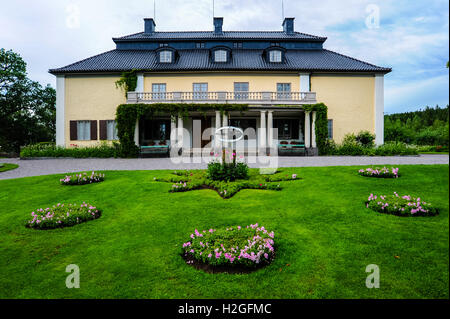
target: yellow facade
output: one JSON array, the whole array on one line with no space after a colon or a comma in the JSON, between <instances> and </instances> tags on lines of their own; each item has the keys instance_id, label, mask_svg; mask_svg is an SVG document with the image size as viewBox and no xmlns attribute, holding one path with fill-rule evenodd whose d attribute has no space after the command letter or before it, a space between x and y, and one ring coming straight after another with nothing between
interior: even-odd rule
<instances>
[{"instance_id":1,"label":"yellow facade","mask_svg":"<svg viewBox=\"0 0 450 319\"><path fill-rule=\"evenodd\" d=\"M195 73L197 74L187 73L145 74L144 91L152 92L152 84L156 84L165 83L167 92L193 92L193 83L208 83L208 91L213 92L223 91L234 92L234 82L249 82L249 92L277 92L277 83L291 83L291 90L297 93L300 89L300 79L298 73L266 73Z\"/></svg>"},{"instance_id":2,"label":"yellow facade","mask_svg":"<svg viewBox=\"0 0 450 319\"><path fill-rule=\"evenodd\" d=\"M375 76L366 75L313 75L311 77L311 91L317 92L317 98L318 102L322 102L328 106L328 118L333 120L333 138L337 143L341 142L344 136L348 133L357 133L365 129L375 134L375 106L374 102L375 86Z\"/></svg>"},{"instance_id":3,"label":"yellow facade","mask_svg":"<svg viewBox=\"0 0 450 319\"><path fill-rule=\"evenodd\" d=\"M99 141L70 141L70 121L93 120L114 120L116 112L117 106L127 102L124 93L121 89L116 89L115 83L120 77L116 75L95 75L81 76L66 76L65 83L65 136L66 146L73 144L80 146L88 146L99 143Z\"/></svg>"},{"instance_id":4,"label":"yellow facade","mask_svg":"<svg viewBox=\"0 0 450 319\"><path fill-rule=\"evenodd\" d=\"M375 132L374 96L375 92L375 79L373 75L329 75L311 74L311 91L317 92L317 101L325 103L328 107L328 117L333 120L333 137L336 142L340 143L346 133L356 133L362 130L368 130L373 133ZM80 146L86 146L99 143L99 141L70 141L70 121L93 120L114 120L117 106L126 102L124 91L115 87L115 82L119 79L119 75L67 75L65 79L65 138L66 146L73 144ZM206 72L204 73L168 73L144 74L144 92L152 92L152 84L165 83L167 92L193 92L193 83L208 83L208 91L214 92L219 91L234 92L234 82L249 82L249 92L276 92L278 83L290 83L292 92L300 92L300 73L244 73Z\"/></svg>"}]
</instances>

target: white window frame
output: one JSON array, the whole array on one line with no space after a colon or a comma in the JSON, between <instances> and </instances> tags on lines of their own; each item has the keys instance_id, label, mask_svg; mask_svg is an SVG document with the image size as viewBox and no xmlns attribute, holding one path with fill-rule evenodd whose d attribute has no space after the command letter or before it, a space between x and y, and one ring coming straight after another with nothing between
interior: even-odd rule
<instances>
[{"instance_id":1,"label":"white window frame","mask_svg":"<svg viewBox=\"0 0 450 319\"><path fill-rule=\"evenodd\" d=\"M214 61L217 62L222 63L226 63L227 61L227 51L222 49L220 50L218 50L214 51Z\"/></svg>"},{"instance_id":2,"label":"white window frame","mask_svg":"<svg viewBox=\"0 0 450 319\"><path fill-rule=\"evenodd\" d=\"M172 51L168 50L164 50L160 51L159 59L160 63L172 63L172 59L173 59L172 55Z\"/></svg>"},{"instance_id":3,"label":"white window frame","mask_svg":"<svg viewBox=\"0 0 450 319\"><path fill-rule=\"evenodd\" d=\"M272 63L281 63L282 61L282 51L280 50L271 50L269 53L269 61Z\"/></svg>"}]
</instances>

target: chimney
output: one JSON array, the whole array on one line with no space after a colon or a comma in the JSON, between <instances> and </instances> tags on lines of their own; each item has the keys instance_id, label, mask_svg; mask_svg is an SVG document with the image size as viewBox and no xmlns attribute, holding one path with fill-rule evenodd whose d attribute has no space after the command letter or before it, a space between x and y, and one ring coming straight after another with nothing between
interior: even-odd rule
<instances>
[{"instance_id":1,"label":"chimney","mask_svg":"<svg viewBox=\"0 0 450 319\"><path fill-rule=\"evenodd\" d=\"M282 23L283 28L283 31L287 34L294 34L294 19L296 18L285 18L283 24Z\"/></svg>"},{"instance_id":2,"label":"chimney","mask_svg":"<svg viewBox=\"0 0 450 319\"><path fill-rule=\"evenodd\" d=\"M214 34L222 34L223 32L222 28L223 24L223 17L214 17Z\"/></svg>"},{"instance_id":3,"label":"chimney","mask_svg":"<svg viewBox=\"0 0 450 319\"><path fill-rule=\"evenodd\" d=\"M156 25L153 18L147 18L145 19L144 20L145 24L145 28L144 33L147 34L152 34L156 31L155 30Z\"/></svg>"}]
</instances>

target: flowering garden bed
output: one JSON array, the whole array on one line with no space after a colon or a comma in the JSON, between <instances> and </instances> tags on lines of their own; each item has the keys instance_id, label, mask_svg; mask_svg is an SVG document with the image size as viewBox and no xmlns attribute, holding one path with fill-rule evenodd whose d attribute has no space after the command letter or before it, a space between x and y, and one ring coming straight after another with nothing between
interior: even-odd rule
<instances>
[{"instance_id":1,"label":"flowering garden bed","mask_svg":"<svg viewBox=\"0 0 450 319\"><path fill-rule=\"evenodd\" d=\"M368 168L359 170L359 175L367 177L384 178L398 178L399 176L398 171L399 173L399 168L390 168L384 167L382 168L378 168L372 169L374 168Z\"/></svg>"},{"instance_id":2,"label":"flowering garden bed","mask_svg":"<svg viewBox=\"0 0 450 319\"><path fill-rule=\"evenodd\" d=\"M74 204L63 204L59 203L50 208L41 208L31 213L32 219L27 222L26 226L30 228L38 229L42 230L75 226L78 224L99 218L101 215L101 211L96 207L86 203L80 205Z\"/></svg>"},{"instance_id":3,"label":"flowering garden bed","mask_svg":"<svg viewBox=\"0 0 450 319\"><path fill-rule=\"evenodd\" d=\"M424 201L420 198L416 198L409 195L401 196L394 192L394 194L387 196L370 194L366 203L366 207L371 209L377 212L396 215L401 216L433 216L439 214L438 209L432 206L432 204Z\"/></svg>"},{"instance_id":4,"label":"flowering garden bed","mask_svg":"<svg viewBox=\"0 0 450 319\"><path fill-rule=\"evenodd\" d=\"M83 173L72 175L65 176L65 178L61 179L60 180L61 184L64 185L82 185L96 183L103 182L106 174L96 173L93 171L91 174Z\"/></svg>"},{"instance_id":5,"label":"flowering garden bed","mask_svg":"<svg viewBox=\"0 0 450 319\"><path fill-rule=\"evenodd\" d=\"M292 181L299 180L297 174L284 174L281 170L275 174L271 175L250 174L249 179L238 179L234 181L217 181L209 179L207 173L204 171L178 171L172 173L170 177L166 178L154 178L154 181L172 183L172 187L168 191L172 193L189 191L203 189L211 189L216 191L223 199L229 199L242 189L251 189L270 190L279 191L283 189L280 182L287 181Z\"/></svg>"},{"instance_id":6,"label":"flowering garden bed","mask_svg":"<svg viewBox=\"0 0 450 319\"><path fill-rule=\"evenodd\" d=\"M272 262L275 256L274 239L274 232L266 229L262 226L256 224L244 227L236 226L218 229L214 229L204 230L200 232L196 230L190 236L189 240L182 245L182 255L186 263L209 272L244 272L254 270L260 267L266 266Z\"/></svg>"}]
</instances>

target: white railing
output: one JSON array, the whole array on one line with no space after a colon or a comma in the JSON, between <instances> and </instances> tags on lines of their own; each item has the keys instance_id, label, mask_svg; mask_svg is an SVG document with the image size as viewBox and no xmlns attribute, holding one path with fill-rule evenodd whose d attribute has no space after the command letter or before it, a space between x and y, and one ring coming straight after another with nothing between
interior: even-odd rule
<instances>
[{"instance_id":1,"label":"white railing","mask_svg":"<svg viewBox=\"0 0 450 319\"><path fill-rule=\"evenodd\" d=\"M278 104L299 104L316 102L316 92L160 92L156 93L150 92L128 92L128 103L166 103L170 102L177 103L205 103L210 102L233 103Z\"/></svg>"}]
</instances>

